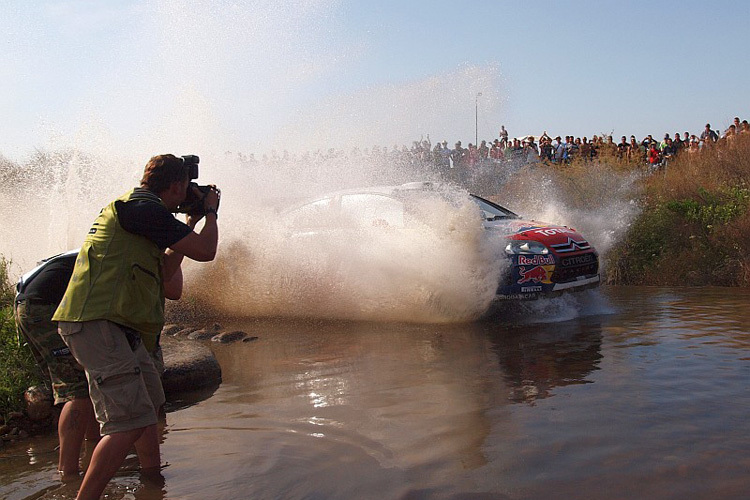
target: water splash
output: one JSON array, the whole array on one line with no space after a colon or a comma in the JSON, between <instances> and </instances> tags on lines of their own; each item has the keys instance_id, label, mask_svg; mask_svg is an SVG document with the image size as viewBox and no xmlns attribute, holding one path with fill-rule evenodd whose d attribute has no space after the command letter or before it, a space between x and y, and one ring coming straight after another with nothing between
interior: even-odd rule
<instances>
[{"instance_id":1,"label":"water splash","mask_svg":"<svg viewBox=\"0 0 750 500\"><path fill-rule=\"evenodd\" d=\"M638 202L640 173L633 171L620 171L603 161L586 164L573 171L565 167L530 165L518 171L501 188L500 195L505 205L523 215L532 219L570 226L581 232L597 249L601 255L605 254L621 241L632 222L642 209Z\"/></svg>"},{"instance_id":2,"label":"water splash","mask_svg":"<svg viewBox=\"0 0 750 500\"><path fill-rule=\"evenodd\" d=\"M41 68L70 64L57 80L62 86L79 85L73 99L64 105L43 101L40 113L44 139L28 146L34 151L0 184L0 253L13 259L18 275L41 258L79 246L99 209L138 182L144 164L154 153L197 154L201 157L201 182L216 183L222 190L220 259L214 264L186 265L188 287L206 300L223 297L215 306L227 315L319 315L357 319L444 321L472 319L485 308L502 268L492 242L484 241L475 210L434 208L434 214L454 225L384 238L374 231L359 233L357 242L333 238L321 248L294 248L274 209L320 193L353 187L439 179L435 172L418 164L393 163L389 149L419 138L473 141L476 97L481 91L482 114L498 117L505 96L498 66L466 66L413 81L364 87L340 82L363 49L354 35L343 29L338 2L299 0L271 6L255 2L162 0L112 5L93 11L73 3L37 7L14 18L17 30L39 31L33 17L50 19L61 44L49 53L40 50L32 60ZM541 212L530 189L510 198L519 206ZM581 225L591 215L564 210L549 218ZM86 66L80 64L80 47L93 47ZM18 61L33 55L18 47ZM604 233L591 241L608 244ZM17 92L24 92L26 82L19 82Z\"/></svg>"},{"instance_id":3,"label":"water splash","mask_svg":"<svg viewBox=\"0 0 750 500\"><path fill-rule=\"evenodd\" d=\"M420 211L429 216L402 226L372 226L352 224L347 220L322 221L313 232L295 232L288 218L268 209L255 211L243 223L245 234L224 248L215 264L201 267L190 286L192 296L213 310L227 315L244 316L324 317L357 320L437 322L472 320L478 318L493 300L500 276L507 265L501 239L492 239L484 229L477 207L465 192L455 191L453 201L460 200L460 205L445 201L442 196L431 196L418 201Z\"/></svg>"}]
</instances>

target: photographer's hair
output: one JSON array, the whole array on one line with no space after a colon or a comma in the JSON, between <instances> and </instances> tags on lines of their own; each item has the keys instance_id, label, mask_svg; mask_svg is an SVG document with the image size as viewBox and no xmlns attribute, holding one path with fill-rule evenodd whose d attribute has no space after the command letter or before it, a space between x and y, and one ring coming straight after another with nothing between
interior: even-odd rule
<instances>
[{"instance_id":1,"label":"photographer's hair","mask_svg":"<svg viewBox=\"0 0 750 500\"><path fill-rule=\"evenodd\" d=\"M148 162L145 167L143 176L141 180L141 187L157 194L167 190L173 182L186 180L188 176L188 171L184 164L183 159L170 154L153 156Z\"/></svg>"}]
</instances>

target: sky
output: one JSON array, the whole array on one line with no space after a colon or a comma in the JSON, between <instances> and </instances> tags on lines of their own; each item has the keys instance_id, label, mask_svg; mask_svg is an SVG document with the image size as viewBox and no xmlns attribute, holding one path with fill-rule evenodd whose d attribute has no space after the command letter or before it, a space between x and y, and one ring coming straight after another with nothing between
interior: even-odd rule
<instances>
[{"instance_id":1,"label":"sky","mask_svg":"<svg viewBox=\"0 0 750 500\"><path fill-rule=\"evenodd\" d=\"M587 136L603 134L646 136L688 131L699 134L706 122L723 131L735 116L750 118L750 68L744 50L750 21L750 1L577 1L559 2L463 1L198 0L0 0L0 155L20 161L34 151L73 147L114 152L119 149L166 150L211 148L251 152L271 150L407 144L418 139L471 141L495 138L502 123L513 136L538 134Z\"/></svg>"}]
</instances>

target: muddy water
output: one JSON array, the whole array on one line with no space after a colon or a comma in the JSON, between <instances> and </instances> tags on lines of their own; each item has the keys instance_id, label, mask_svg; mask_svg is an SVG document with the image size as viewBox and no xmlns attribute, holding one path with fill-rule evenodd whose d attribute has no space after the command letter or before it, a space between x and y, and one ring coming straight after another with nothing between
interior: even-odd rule
<instances>
[{"instance_id":1,"label":"muddy water","mask_svg":"<svg viewBox=\"0 0 750 500\"><path fill-rule=\"evenodd\" d=\"M224 381L213 394L199 402L172 404L163 437L164 484L153 485L138 478L133 457L108 489L109 498L168 499L417 499L448 498L587 499L747 498L750 484L750 291L730 289L674 289L610 288L570 300L536 304L524 310L502 311L502 317L485 323L447 326L359 323L244 321L227 327L240 327L260 338L253 342L213 347L224 371ZM50 436L0 450L0 498L74 498L74 487L60 488L54 477L54 441Z\"/></svg>"}]
</instances>

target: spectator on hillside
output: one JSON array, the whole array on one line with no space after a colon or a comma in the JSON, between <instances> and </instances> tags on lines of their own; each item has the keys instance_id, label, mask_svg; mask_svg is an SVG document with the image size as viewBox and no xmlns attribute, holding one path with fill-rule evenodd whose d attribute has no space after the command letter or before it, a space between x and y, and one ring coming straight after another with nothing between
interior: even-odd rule
<instances>
[{"instance_id":1,"label":"spectator on hillside","mask_svg":"<svg viewBox=\"0 0 750 500\"><path fill-rule=\"evenodd\" d=\"M628 145L627 157L629 161L630 161L636 158L638 154L640 146L637 141L634 135L631 135Z\"/></svg>"},{"instance_id":2,"label":"spectator on hillside","mask_svg":"<svg viewBox=\"0 0 750 500\"><path fill-rule=\"evenodd\" d=\"M512 143L509 142L511 141L507 141L503 146L503 155L506 160L509 160L513 158L513 147ZM502 145L502 140L501 143Z\"/></svg>"},{"instance_id":3,"label":"spectator on hillside","mask_svg":"<svg viewBox=\"0 0 750 500\"><path fill-rule=\"evenodd\" d=\"M505 158L513 160L517 158L519 155L517 151L520 149L520 142L516 139L509 139L506 146L504 150Z\"/></svg>"},{"instance_id":4,"label":"spectator on hillside","mask_svg":"<svg viewBox=\"0 0 750 500\"><path fill-rule=\"evenodd\" d=\"M689 152L692 153L690 154L699 152L700 148L700 143L699 139L696 135L692 134L690 138Z\"/></svg>"},{"instance_id":5,"label":"spectator on hillside","mask_svg":"<svg viewBox=\"0 0 750 500\"><path fill-rule=\"evenodd\" d=\"M683 142L680 138L680 134L679 133L675 133L673 144L675 148L676 152L678 152L682 150L683 146Z\"/></svg>"},{"instance_id":6,"label":"spectator on hillside","mask_svg":"<svg viewBox=\"0 0 750 500\"><path fill-rule=\"evenodd\" d=\"M674 145L672 138L667 138L664 146L661 151L662 157L665 164L677 154L677 149Z\"/></svg>"},{"instance_id":7,"label":"spectator on hillside","mask_svg":"<svg viewBox=\"0 0 750 500\"><path fill-rule=\"evenodd\" d=\"M557 136L553 145L554 153L554 163L563 163L565 156L564 151L565 153L565 146L560 136Z\"/></svg>"},{"instance_id":8,"label":"spectator on hillside","mask_svg":"<svg viewBox=\"0 0 750 500\"><path fill-rule=\"evenodd\" d=\"M577 158L580 152L581 139L577 138L574 140L573 136L570 136L570 145L568 149L568 162L570 162Z\"/></svg>"},{"instance_id":9,"label":"spectator on hillside","mask_svg":"<svg viewBox=\"0 0 750 500\"><path fill-rule=\"evenodd\" d=\"M457 141L453 150L451 151L450 156L453 168L462 168L464 163L464 158L466 154L466 149L462 148L461 141Z\"/></svg>"},{"instance_id":10,"label":"spectator on hillside","mask_svg":"<svg viewBox=\"0 0 750 500\"><path fill-rule=\"evenodd\" d=\"M599 147L594 147L594 156L614 157L616 153L617 149L617 145L613 142L613 138L610 134L602 137L598 146Z\"/></svg>"},{"instance_id":11,"label":"spectator on hillside","mask_svg":"<svg viewBox=\"0 0 750 500\"><path fill-rule=\"evenodd\" d=\"M628 155L629 145L626 136L622 136L620 143L617 144L617 159L626 159Z\"/></svg>"},{"instance_id":12,"label":"spectator on hillside","mask_svg":"<svg viewBox=\"0 0 750 500\"><path fill-rule=\"evenodd\" d=\"M552 162L554 155L554 148L551 139L547 136L545 131L545 133L540 140L540 156L543 161Z\"/></svg>"},{"instance_id":13,"label":"spectator on hillside","mask_svg":"<svg viewBox=\"0 0 750 500\"><path fill-rule=\"evenodd\" d=\"M423 162L427 162L431 161L431 151L432 147L431 142L428 134L426 139L422 141L421 146L419 160Z\"/></svg>"},{"instance_id":14,"label":"spectator on hillside","mask_svg":"<svg viewBox=\"0 0 750 500\"><path fill-rule=\"evenodd\" d=\"M534 136L528 136L528 137L525 142L526 143L526 147L529 151L529 155L532 151L537 157L539 156L539 152L537 144L535 142Z\"/></svg>"},{"instance_id":15,"label":"spectator on hillside","mask_svg":"<svg viewBox=\"0 0 750 500\"><path fill-rule=\"evenodd\" d=\"M579 145L581 156L585 162L591 159L592 153L593 147L592 149L592 144L588 142L587 136L584 136L581 143ZM578 138L576 142L578 145Z\"/></svg>"},{"instance_id":16,"label":"spectator on hillside","mask_svg":"<svg viewBox=\"0 0 750 500\"><path fill-rule=\"evenodd\" d=\"M500 141L503 147L506 147L508 144L508 140L509 136L508 132L502 124L501 127L499 134Z\"/></svg>"},{"instance_id":17,"label":"spectator on hillside","mask_svg":"<svg viewBox=\"0 0 750 500\"><path fill-rule=\"evenodd\" d=\"M503 148L499 140L500 139L495 139L492 144L489 154L490 158L495 162L500 162L503 158Z\"/></svg>"},{"instance_id":18,"label":"spectator on hillside","mask_svg":"<svg viewBox=\"0 0 750 500\"><path fill-rule=\"evenodd\" d=\"M733 121L733 123L735 127L735 132L738 133L741 129L741 122L739 117L735 117Z\"/></svg>"},{"instance_id":19,"label":"spectator on hillside","mask_svg":"<svg viewBox=\"0 0 750 500\"><path fill-rule=\"evenodd\" d=\"M443 141L436 144L432 151L433 161L436 167L441 171L446 172L450 167L450 151L447 147L447 141Z\"/></svg>"},{"instance_id":20,"label":"spectator on hillside","mask_svg":"<svg viewBox=\"0 0 750 500\"><path fill-rule=\"evenodd\" d=\"M443 140L441 144L441 161L444 168L449 169L451 161L450 157L451 155L451 150L448 146L447 140Z\"/></svg>"},{"instance_id":21,"label":"spectator on hillside","mask_svg":"<svg viewBox=\"0 0 750 500\"><path fill-rule=\"evenodd\" d=\"M648 163L651 168L656 168L660 165L661 159L660 153L658 149L655 141L650 143L648 153Z\"/></svg>"},{"instance_id":22,"label":"spectator on hillside","mask_svg":"<svg viewBox=\"0 0 750 500\"><path fill-rule=\"evenodd\" d=\"M479 160L479 155L477 147L473 144L469 142L467 154L465 158L465 162L470 168L474 168L478 164Z\"/></svg>"},{"instance_id":23,"label":"spectator on hillside","mask_svg":"<svg viewBox=\"0 0 750 500\"><path fill-rule=\"evenodd\" d=\"M484 161L488 158L489 154L489 148L487 145L485 140L482 140L478 149L478 153L480 162Z\"/></svg>"},{"instance_id":24,"label":"spectator on hillside","mask_svg":"<svg viewBox=\"0 0 750 500\"><path fill-rule=\"evenodd\" d=\"M703 143L705 147L708 143L715 143L718 139L718 134L711 129L710 123L707 123L704 130L701 134L700 139Z\"/></svg>"},{"instance_id":25,"label":"spectator on hillside","mask_svg":"<svg viewBox=\"0 0 750 500\"><path fill-rule=\"evenodd\" d=\"M723 141L727 143L731 143L734 139L737 133L736 127L733 123L727 130L723 137L722 138Z\"/></svg>"}]
</instances>

